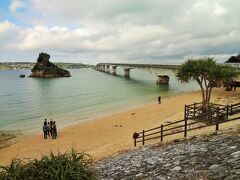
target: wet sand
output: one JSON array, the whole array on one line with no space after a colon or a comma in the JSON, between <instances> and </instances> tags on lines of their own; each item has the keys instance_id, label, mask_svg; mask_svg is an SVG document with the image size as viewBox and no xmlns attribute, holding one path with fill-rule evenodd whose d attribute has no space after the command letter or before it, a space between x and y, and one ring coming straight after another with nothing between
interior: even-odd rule
<instances>
[{"instance_id":1,"label":"wet sand","mask_svg":"<svg viewBox=\"0 0 240 180\"><path fill-rule=\"evenodd\" d=\"M183 113L184 105L202 101L200 92L190 92L163 99L161 104L156 103L112 115L105 117L97 118L93 120L79 123L62 129L58 130L58 137L56 140L50 139L44 140L42 134L31 136L33 137L25 137L8 147L0 150L0 164L7 164L14 158L39 158L43 154L49 153L50 149L55 152L59 151L64 152L72 148L89 153L96 159L102 158L113 155L125 150L134 149L132 136L133 132L145 129L156 127L165 122L170 121L183 119ZM224 91L224 89L217 89L213 91L212 102L223 104L240 102L240 90L229 92ZM225 124L220 125L220 129L229 126L240 123L236 121L223 125ZM166 139L167 140L173 139L174 137ZM181 135L176 136L177 137L183 136Z\"/></svg>"}]
</instances>

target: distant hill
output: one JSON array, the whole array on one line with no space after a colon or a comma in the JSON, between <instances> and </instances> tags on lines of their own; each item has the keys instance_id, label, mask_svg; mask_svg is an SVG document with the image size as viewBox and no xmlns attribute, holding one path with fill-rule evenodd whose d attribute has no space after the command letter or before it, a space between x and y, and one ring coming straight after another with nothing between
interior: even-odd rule
<instances>
[{"instance_id":1,"label":"distant hill","mask_svg":"<svg viewBox=\"0 0 240 180\"><path fill-rule=\"evenodd\" d=\"M35 63L33 62L2 62L4 63L0 63L0 70L11 70L28 69L32 69ZM78 63L67 63L57 62L59 63L54 63L61 68L67 69L71 69L86 68L91 68L95 66L86 64Z\"/></svg>"},{"instance_id":2,"label":"distant hill","mask_svg":"<svg viewBox=\"0 0 240 180\"><path fill-rule=\"evenodd\" d=\"M240 54L236 56L232 56L224 63L240 63Z\"/></svg>"}]
</instances>

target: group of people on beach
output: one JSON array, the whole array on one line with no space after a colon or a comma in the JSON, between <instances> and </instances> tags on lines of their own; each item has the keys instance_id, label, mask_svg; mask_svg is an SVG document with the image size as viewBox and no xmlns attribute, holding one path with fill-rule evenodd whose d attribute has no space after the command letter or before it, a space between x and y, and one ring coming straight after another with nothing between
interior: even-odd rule
<instances>
[{"instance_id":1,"label":"group of people on beach","mask_svg":"<svg viewBox=\"0 0 240 180\"><path fill-rule=\"evenodd\" d=\"M43 126L44 139L47 139L48 137L48 136L53 138L51 139L56 139L57 135L57 131L56 122L51 120L50 122L47 122L47 119L45 119Z\"/></svg>"}]
</instances>

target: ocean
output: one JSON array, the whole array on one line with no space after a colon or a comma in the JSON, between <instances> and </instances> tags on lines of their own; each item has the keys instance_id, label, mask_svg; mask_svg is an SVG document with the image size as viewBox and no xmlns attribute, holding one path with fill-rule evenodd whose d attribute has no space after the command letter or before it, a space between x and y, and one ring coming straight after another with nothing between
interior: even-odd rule
<instances>
[{"instance_id":1,"label":"ocean","mask_svg":"<svg viewBox=\"0 0 240 180\"><path fill-rule=\"evenodd\" d=\"M30 70L14 70L0 71L0 130L18 130L24 133L34 133L41 132L42 124L45 118L52 119L57 122L58 127L63 127L86 120L90 120L96 117L103 116L145 105L151 103L157 103L158 96L164 98L184 92L198 90L198 86L194 83L183 84L176 79L174 72L168 69L170 76L170 81L169 85L156 85L156 76L148 71L133 69L131 71L129 79L123 77L123 70L117 69L117 76L100 72L92 69L70 69L72 77L68 78L41 79L31 78L19 78L20 74L30 75ZM165 69L165 74L167 73Z\"/></svg>"}]
</instances>

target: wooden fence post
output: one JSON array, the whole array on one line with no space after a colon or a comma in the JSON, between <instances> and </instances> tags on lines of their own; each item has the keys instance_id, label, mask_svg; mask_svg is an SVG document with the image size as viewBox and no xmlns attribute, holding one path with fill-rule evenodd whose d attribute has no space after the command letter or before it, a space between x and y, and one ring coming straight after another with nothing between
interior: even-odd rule
<instances>
[{"instance_id":1,"label":"wooden fence post","mask_svg":"<svg viewBox=\"0 0 240 180\"><path fill-rule=\"evenodd\" d=\"M194 101L194 116L195 118L196 110L196 103Z\"/></svg>"},{"instance_id":2,"label":"wooden fence post","mask_svg":"<svg viewBox=\"0 0 240 180\"><path fill-rule=\"evenodd\" d=\"M163 124L161 124L161 143L163 140Z\"/></svg>"},{"instance_id":3,"label":"wooden fence post","mask_svg":"<svg viewBox=\"0 0 240 180\"><path fill-rule=\"evenodd\" d=\"M184 117L185 119L188 115L188 105L185 105L184 110Z\"/></svg>"},{"instance_id":4,"label":"wooden fence post","mask_svg":"<svg viewBox=\"0 0 240 180\"><path fill-rule=\"evenodd\" d=\"M217 111L216 124L216 131L220 130L219 129L219 108L217 108L217 110L215 111Z\"/></svg>"},{"instance_id":5,"label":"wooden fence post","mask_svg":"<svg viewBox=\"0 0 240 180\"><path fill-rule=\"evenodd\" d=\"M145 143L145 140L144 137L145 139L144 134L144 129L142 132L142 145L146 144Z\"/></svg>"},{"instance_id":6,"label":"wooden fence post","mask_svg":"<svg viewBox=\"0 0 240 180\"><path fill-rule=\"evenodd\" d=\"M232 108L233 110L232 105L231 103L230 111L230 115L232 115L232 110L233 112Z\"/></svg>"},{"instance_id":7,"label":"wooden fence post","mask_svg":"<svg viewBox=\"0 0 240 180\"><path fill-rule=\"evenodd\" d=\"M227 110L226 115L226 119L228 119L229 113L229 105L226 106L227 109L226 112Z\"/></svg>"},{"instance_id":8,"label":"wooden fence post","mask_svg":"<svg viewBox=\"0 0 240 180\"><path fill-rule=\"evenodd\" d=\"M187 116L185 112L184 119L184 124L185 122L184 131L184 136L186 139L187 135ZM186 113L187 106L185 104L185 111Z\"/></svg>"},{"instance_id":9,"label":"wooden fence post","mask_svg":"<svg viewBox=\"0 0 240 180\"><path fill-rule=\"evenodd\" d=\"M185 120L184 123L185 121L184 130L184 136L186 139L187 135L187 118L183 119Z\"/></svg>"}]
</instances>

